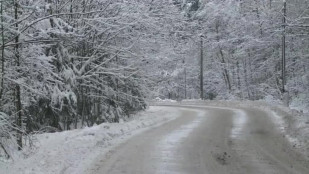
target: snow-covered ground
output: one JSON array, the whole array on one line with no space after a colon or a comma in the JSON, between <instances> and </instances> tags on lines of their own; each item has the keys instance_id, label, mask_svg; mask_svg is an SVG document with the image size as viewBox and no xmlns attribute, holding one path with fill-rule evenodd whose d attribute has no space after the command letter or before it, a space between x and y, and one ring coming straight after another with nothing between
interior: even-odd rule
<instances>
[{"instance_id":1,"label":"snow-covered ground","mask_svg":"<svg viewBox=\"0 0 309 174\"><path fill-rule=\"evenodd\" d=\"M192 110L193 112L197 112L197 116L193 121L181 126L179 129L173 131L166 136L160 141L158 143L157 150L154 151L160 153L156 154L160 160L157 161L158 169L157 173L178 173L176 172L172 171L171 166L175 167L177 164L176 160L179 160L180 157L178 155L179 153L177 148L176 147L177 144L179 144L183 143L182 140L189 136L190 133L197 127L201 124L203 119L205 119L205 114L207 114L206 111L202 111ZM187 112L191 109L186 109Z\"/></svg>"},{"instance_id":2,"label":"snow-covered ground","mask_svg":"<svg viewBox=\"0 0 309 174\"><path fill-rule=\"evenodd\" d=\"M281 102L269 99L262 101L218 101L212 100L214 101L190 100L183 100L179 102L175 101L171 102L168 99L167 101L163 100L157 100L151 103L153 105L201 105L221 107L246 108L255 108L260 109L266 111L273 120L277 125L282 132L282 133L292 145L294 147L299 151L304 154L309 160L309 113L308 109L304 106L298 104L292 103L290 108L283 106Z\"/></svg>"},{"instance_id":3,"label":"snow-covered ground","mask_svg":"<svg viewBox=\"0 0 309 174\"><path fill-rule=\"evenodd\" d=\"M84 173L91 165L93 161L103 154L107 153L109 151L114 147L120 144L134 135L138 134L152 127L158 126L175 118L180 115L178 110L176 109L164 107L150 107L147 111L138 113L128 122L116 123L105 123L93 127L57 133L48 133L37 135L35 144L36 148L32 151L26 150L21 154L15 155L15 158L13 162L3 161L0 160L0 174L53 174L58 173L75 174Z\"/></svg>"},{"instance_id":4,"label":"snow-covered ground","mask_svg":"<svg viewBox=\"0 0 309 174\"><path fill-rule=\"evenodd\" d=\"M85 173L92 165L94 161L99 160L102 155L107 153L116 146L124 142L131 137L144 131L152 127L158 126L164 123L174 119L178 116L180 111L176 108L172 108L155 106L144 112L141 112L133 116L130 121L119 123L106 123L92 127L57 133L48 133L36 135L34 145L35 149L25 149L22 153L14 155L14 161L5 161L0 159L0 174L52 174L56 173L73 174ZM184 105L204 105L218 107L249 108L247 107L256 108L267 111L278 127L295 148L305 153L309 158L309 120L308 113L287 108L280 105L274 102L263 102L241 101L237 102L233 101L210 101L190 100L179 102L161 100L151 104ZM241 124L245 120L240 118L235 124Z\"/></svg>"}]
</instances>

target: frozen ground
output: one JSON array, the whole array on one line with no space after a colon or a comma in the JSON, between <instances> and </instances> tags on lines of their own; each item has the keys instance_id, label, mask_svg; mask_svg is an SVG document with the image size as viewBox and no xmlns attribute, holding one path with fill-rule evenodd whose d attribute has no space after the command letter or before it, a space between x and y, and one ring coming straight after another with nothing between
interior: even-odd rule
<instances>
[{"instance_id":1,"label":"frozen ground","mask_svg":"<svg viewBox=\"0 0 309 174\"><path fill-rule=\"evenodd\" d=\"M36 147L33 151L26 150L21 154L15 155L14 162L0 161L0 174L61 174L59 173L68 174L73 174L84 173L96 158L106 153L116 146L125 141L134 135L138 134L152 127L158 126L176 118L179 114L178 110L176 109L164 107L150 107L150 109L144 112L142 112L134 116L131 121L115 124L107 124L109 123L98 125L93 127L57 133L51 133L39 135L35 138L39 141L35 142Z\"/></svg>"},{"instance_id":2,"label":"frozen ground","mask_svg":"<svg viewBox=\"0 0 309 174\"><path fill-rule=\"evenodd\" d=\"M302 174L309 173L308 161L292 147L273 122L268 112L254 108L242 108L238 109L234 107L212 106L196 105L188 105L172 106L179 108L181 116L172 121L133 137L113 150L112 152L98 160L89 174L105 173L112 174L128 173L141 174L213 174L291 174Z\"/></svg>"},{"instance_id":3,"label":"frozen ground","mask_svg":"<svg viewBox=\"0 0 309 174\"><path fill-rule=\"evenodd\" d=\"M180 102L175 102L177 101L172 102L163 100L158 100L152 103L152 105L192 105L215 106L227 107L240 108L254 108L266 111L281 131L284 136L289 140L293 147L305 155L309 160L309 113L308 108L299 104L292 103L290 108L284 106L278 101L269 99L265 101L212 101L190 100L184 100Z\"/></svg>"},{"instance_id":4,"label":"frozen ground","mask_svg":"<svg viewBox=\"0 0 309 174\"><path fill-rule=\"evenodd\" d=\"M103 124L89 128L75 130L58 133L53 133L36 135L35 150L26 150L21 154L15 154L14 162L5 162L0 160L0 174L4 173L13 174L56 174L60 173L67 174L92 173L94 161L101 161L103 156L107 154L114 154L113 149L129 139L133 136L141 133L154 127L161 126L162 124L179 117L181 111L176 108L172 108L156 106L134 116L130 121L117 124ZM273 103L244 101L237 102L215 101L202 101L194 100L178 102L174 101L164 101L160 100L155 103L161 105L191 105L203 107L208 106L219 109L223 107L234 108L256 108L265 111L277 126L284 136L291 142L293 147L309 157L309 122L308 113L290 109ZM231 138L239 137L248 121L246 116L240 109L234 109L235 114L232 123L234 126L231 130ZM159 142L165 148L171 144L169 136L178 137L177 141L182 139L184 135L178 136L179 130L173 134L173 131ZM187 132L186 135L194 129L201 121L202 117L198 114L195 121L187 127L181 127L180 132ZM172 153L176 149L167 148ZM215 130L217 126L208 125ZM141 143L146 139L140 138ZM133 143L132 149L137 148ZM216 137L215 133L209 137ZM162 162L161 167L167 164ZM264 131L256 131L260 134ZM231 123L229 122L227 129ZM196 159L193 156L192 160ZM206 141L204 143L211 143Z\"/></svg>"}]
</instances>

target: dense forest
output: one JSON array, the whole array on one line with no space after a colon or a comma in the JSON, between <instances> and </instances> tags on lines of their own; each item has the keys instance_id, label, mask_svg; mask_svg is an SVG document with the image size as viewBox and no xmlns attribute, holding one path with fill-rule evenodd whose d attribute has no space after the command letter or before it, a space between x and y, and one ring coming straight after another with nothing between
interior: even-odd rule
<instances>
[{"instance_id":1,"label":"dense forest","mask_svg":"<svg viewBox=\"0 0 309 174\"><path fill-rule=\"evenodd\" d=\"M8 142L17 139L18 148L22 148L24 135L39 132L50 132L68 130L108 122L118 122L129 117L133 113L146 108L148 99L160 98L178 99L245 99L254 100L271 98L281 101L285 93L289 93L289 102L309 106L309 1L303 0L284 1L279 0L119 0L2 0L0 6L0 147L4 148ZM202 74L202 81L202 96L200 78ZM200 61L201 56L205 59Z\"/></svg>"}]
</instances>

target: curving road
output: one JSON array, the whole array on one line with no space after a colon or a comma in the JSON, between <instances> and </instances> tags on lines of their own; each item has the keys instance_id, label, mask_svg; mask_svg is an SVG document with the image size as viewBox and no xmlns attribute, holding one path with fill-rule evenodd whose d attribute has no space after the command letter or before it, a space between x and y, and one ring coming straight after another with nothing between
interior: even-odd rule
<instances>
[{"instance_id":1,"label":"curving road","mask_svg":"<svg viewBox=\"0 0 309 174\"><path fill-rule=\"evenodd\" d=\"M208 107L201 108L193 106L180 106L181 114L177 119L138 135L118 147L103 160L100 167L93 173L108 174L309 174L309 161L295 151L276 127L269 115L263 111L252 109L243 109L243 110L224 108Z\"/></svg>"}]
</instances>

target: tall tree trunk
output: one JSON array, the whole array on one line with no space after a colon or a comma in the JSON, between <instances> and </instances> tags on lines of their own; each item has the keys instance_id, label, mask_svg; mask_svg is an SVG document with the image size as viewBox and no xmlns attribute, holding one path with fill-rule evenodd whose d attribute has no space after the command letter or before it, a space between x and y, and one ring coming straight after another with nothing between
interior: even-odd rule
<instances>
[{"instance_id":1,"label":"tall tree trunk","mask_svg":"<svg viewBox=\"0 0 309 174\"><path fill-rule=\"evenodd\" d=\"M48 0L49 5L49 9L47 9L47 11L49 14L50 15L54 14L53 13L52 6L52 0ZM54 27L54 23L53 18L48 19L50 20L50 23L52 29Z\"/></svg>"},{"instance_id":2,"label":"tall tree trunk","mask_svg":"<svg viewBox=\"0 0 309 174\"><path fill-rule=\"evenodd\" d=\"M17 124L18 128L19 128L17 136L18 151L22 149L22 114L21 95L21 90L19 84L16 84L15 90L16 94L16 110L18 115ZM15 38L15 53L16 61L17 73L19 76L20 70L20 64L19 45L19 36L18 34ZM18 19L18 4L17 0L15 0L14 3L15 17L15 21L19 20ZM15 30L18 31L19 29L18 23L16 23L15 26Z\"/></svg>"},{"instance_id":3,"label":"tall tree trunk","mask_svg":"<svg viewBox=\"0 0 309 174\"><path fill-rule=\"evenodd\" d=\"M3 0L1 3L1 7L0 11L1 15L1 46L2 44L1 49L1 62L0 83L1 83L0 86L0 99L2 99L2 97L4 89L4 75L5 71L4 66L5 62L4 55L4 27L3 21L4 23L3 16Z\"/></svg>"},{"instance_id":4,"label":"tall tree trunk","mask_svg":"<svg viewBox=\"0 0 309 174\"><path fill-rule=\"evenodd\" d=\"M221 62L224 66L223 71L223 76L225 79L226 85L230 93L231 89L231 84L229 74L227 69L226 62L224 56L223 51L220 45L219 46L219 52L220 56L218 55L219 60L221 55ZM216 26L216 30L217 36L216 38L218 43L220 42L219 33L219 22L217 20Z\"/></svg>"},{"instance_id":5,"label":"tall tree trunk","mask_svg":"<svg viewBox=\"0 0 309 174\"><path fill-rule=\"evenodd\" d=\"M262 30L263 22L261 22L260 16L259 5L257 0L255 0L256 10L256 14L258 21L260 33L260 34L262 38L263 32L263 28Z\"/></svg>"},{"instance_id":6,"label":"tall tree trunk","mask_svg":"<svg viewBox=\"0 0 309 174\"><path fill-rule=\"evenodd\" d=\"M224 76L226 79L226 84L230 93L231 90L231 86L229 74L226 66L226 63L223 52L220 46L219 51L221 58L221 63L224 64L223 72Z\"/></svg>"}]
</instances>

